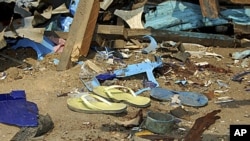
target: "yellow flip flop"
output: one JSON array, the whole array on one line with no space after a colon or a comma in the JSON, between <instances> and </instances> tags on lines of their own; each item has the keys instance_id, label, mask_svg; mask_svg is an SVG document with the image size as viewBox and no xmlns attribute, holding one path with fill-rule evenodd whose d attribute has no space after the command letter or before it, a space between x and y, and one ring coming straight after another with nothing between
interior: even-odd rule
<instances>
[{"instance_id":1,"label":"yellow flip flop","mask_svg":"<svg viewBox=\"0 0 250 141\"><path fill-rule=\"evenodd\" d=\"M111 100L117 102L124 102L130 105L137 107L146 107L150 106L150 98L141 96L137 96L131 88L126 87L118 85L113 85L111 86L98 86L93 89L94 94L98 95L109 100ZM129 90L130 93L127 93L120 90L117 88L121 88Z\"/></svg>"},{"instance_id":2,"label":"yellow flip flop","mask_svg":"<svg viewBox=\"0 0 250 141\"><path fill-rule=\"evenodd\" d=\"M120 113L125 111L127 107L126 104L120 103L114 103L110 102L103 98L96 95L90 94L86 94L76 98L71 98L67 99L67 107L73 111L87 113L100 113L104 114L109 113Z\"/></svg>"}]
</instances>

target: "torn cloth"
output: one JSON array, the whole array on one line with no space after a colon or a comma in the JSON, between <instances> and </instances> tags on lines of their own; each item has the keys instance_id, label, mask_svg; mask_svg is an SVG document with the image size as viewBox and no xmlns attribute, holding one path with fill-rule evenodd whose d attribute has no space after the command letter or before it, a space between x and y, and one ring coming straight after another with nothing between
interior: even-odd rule
<instances>
[{"instance_id":1,"label":"torn cloth","mask_svg":"<svg viewBox=\"0 0 250 141\"><path fill-rule=\"evenodd\" d=\"M0 94L0 122L3 123L13 125L22 126L20 127L29 126L38 126L38 109L36 104L32 102L27 101L25 92L23 90L20 90L16 91L12 91L11 93L5 94Z\"/></svg>"}]
</instances>

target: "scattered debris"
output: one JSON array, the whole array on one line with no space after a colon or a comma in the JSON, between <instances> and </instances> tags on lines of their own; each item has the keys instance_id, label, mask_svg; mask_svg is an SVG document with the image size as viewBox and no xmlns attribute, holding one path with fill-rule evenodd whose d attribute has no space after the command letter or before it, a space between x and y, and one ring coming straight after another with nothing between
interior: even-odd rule
<instances>
[{"instance_id":1,"label":"scattered debris","mask_svg":"<svg viewBox=\"0 0 250 141\"><path fill-rule=\"evenodd\" d=\"M215 74L223 73L227 74L233 72L228 68L224 68L215 63L199 62L206 56L216 58L218 62L225 57L214 52L208 47L240 47L249 45L249 7L245 6L235 7L233 5L220 7L219 1L200 0L199 2L137 0L133 1L97 0L92 1L84 0L74 0L65 2L53 1L44 1L18 0L3 6L11 10L2 10L9 16L5 19L1 19L0 49L10 48L15 49L23 47L35 49L37 61L42 61L47 54L58 53L61 60L53 59L57 71L68 69L76 64L82 65L79 75L80 81L85 85L84 90L73 94L61 91L56 97L72 96L67 105L76 111L107 114L111 112L118 113L125 111L127 105L122 102L135 106L141 106L145 108L150 106L150 98L155 98L156 102L164 105L167 100L174 110L170 110L170 114L154 112L148 112L145 121L143 117L143 113L141 108L133 119L126 121L111 120L119 125L126 128L132 128L129 138L137 132L136 136L151 140L168 140L172 141L177 139L163 134L170 133L174 130L173 125L177 118L190 120L190 112L185 110L183 106L201 107L210 104L220 104L234 101L234 99L228 96L221 97L223 93L230 92L230 82L224 82L218 78L214 78ZM1 122L22 127L12 140L34 140L52 129L54 125L49 115L44 116L39 114L35 103L27 101L23 91L13 91L9 94L1 94L0 99L2 109L0 118ZM193 126L184 139L186 141L195 140L201 140L203 132L220 117L215 115L222 111L215 110L197 119ZM7 54L0 53L1 61L10 60L21 66L24 73L30 72L31 77L33 72L47 70L46 66L39 69L33 69L32 65L23 60ZM241 63L241 68L249 68L250 49L245 51L229 53L236 63ZM1 70L0 79L3 83L24 78L20 71L15 67L7 71ZM130 80L141 74L146 74L147 78L136 80L133 89L139 90L134 93L126 84L133 85ZM245 71L232 77L232 81L242 82L250 71ZM91 48L95 48L95 57L82 61L82 57L88 56ZM138 95L145 91L149 91L151 97L144 97L142 101ZM113 111L116 106L112 107L111 104L120 105L122 109L117 109ZM220 90L214 90L214 82L218 84ZM155 53L155 63L149 60ZM199 93L193 92L190 88L198 89ZM86 95L95 99L95 104ZM166 89L169 85L176 90ZM141 130L144 123L147 130ZM90 122L84 122L83 125L89 125ZM147 101L145 105L138 103ZM183 127L178 130L187 131ZM130 58L134 63L128 63ZM243 4L250 4L246 0ZM208 100L215 101L208 104ZM150 42L145 42L146 37ZM111 109L106 109L105 104ZM113 103L115 100L120 103ZM120 100L121 96L125 99ZM239 1L233 3L239 4ZM173 85L180 84L180 86Z\"/></svg>"},{"instance_id":2,"label":"scattered debris","mask_svg":"<svg viewBox=\"0 0 250 141\"><path fill-rule=\"evenodd\" d=\"M153 51L155 51L158 46L156 41L155 41L153 37L149 36L144 36L145 39L146 37L150 39L150 45L149 43L148 47L147 47L142 50L142 54L143 53L147 54Z\"/></svg>"},{"instance_id":3,"label":"scattered debris","mask_svg":"<svg viewBox=\"0 0 250 141\"><path fill-rule=\"evenodd\" d=\"M249 56L250 54L250 50L244 50L246 51L238 52L234 52L229 55L234 59L237 60L243 59Z\"/></svg>"},{"instance_id":4,"label":"scattered debris","mask_svg":"<svg viewBox=\"0 0 250 141\"><path fill-rule=\"evenodd\" d=\"M162 61L160 57L156 56L155 58L156 62L147 61L136 64L132 64L127 66L126 68L117 70L114 70L114 74L119 78L126 77L142 73L146 73L147 77L147 80L152 82L156 84L156 87L160 86L159 85L155 78L153 74L153 69L154 69L161 66L162 65Z\"/></svg>"},{"instance_id":5,"label":"scattered debris","mask_svg":"<svg viewBox=\"0 0 250 141\"><path fill-rule=\"evenodd\" d=\"M125 127L131 127L138 126L142 123L143 119L143 115L142 110L141 108L137 113L135 117L130 120L126 121L120 121L116 120L115 123L118 123L116 124L121 125Z\"/></svg>"},{"instance_id":6,"label":"scattered debris","mask_svg":"<svg viewBox=\"0 0 250 141\"><path fill-rule=\"evenodd\" d=\"M217 121L216 120L220 119L220 116L217 116L215 115L221 112L221 110L215 110L211 112L204 116L197 119L196 120L193 126L189 131L186 136L185 135L184 141L198 141L202 140L202 136L203 132L207 129L213 124Z\"/></svg>"},{"instance_id":7,"label":"scattered debris","mask_svg":"<svg viewBox=\"0 0 250 141\"><path fill-rule=\"evenodd\" d=\"M230 97L226 96L224 97L218 97L216 101L214 102L217 104L230 102L234 101L234 99Z\"/></svg>"},{"instance_id":8,"label":"scattered debris","mask_svg":"<svg viewBox=\"0 0 250 141\"><path fill-rule=\"evenodd\" d=\"M170 113L177 118L185 119L186 120L190 120L190 116L189 112L185 110L185 109L180 106L178 107L174 108L176 109L170 110Z\"/></svg>"},{"instance_id":9,"label":"scattered debris","mask_svg":"<svg viewBox=\"0 0 250 141\"><path fill-rule=\"evenodd\" d=\"M22 127L14 136L11 140L12 141L21 141L34 140L38 138L52 130L54 128L54 124L49 114L43 115L40 114L38 117L38 126L36 127Z\"/></svg>"},{"instance_id":10,"label":"scattered debris","mask_svg":"<svg viewBox=\"0 0 250 141\"><path fill-rule=\"evenodd\" d=\"M250 73L250 71L246 71L241 73L240 73L234 76L233 75L232 81L242 82L244 78L243 77L248 74Z\"/></svg>"},{"instance_id":11,"label":"scattered debris","mask_svg":"<svg viewBox=\"0 0 250 141\"><path fill-rule=\"evenodd\" d=\"M147 129L154 133L158 134L162 134L171 133L173 129L174 123L175 125L174 121L174 117L170 114L155 112L150 111L150 112L147 113L147 116L145 124L146 129Z\"/></svg>"}]
</instances>

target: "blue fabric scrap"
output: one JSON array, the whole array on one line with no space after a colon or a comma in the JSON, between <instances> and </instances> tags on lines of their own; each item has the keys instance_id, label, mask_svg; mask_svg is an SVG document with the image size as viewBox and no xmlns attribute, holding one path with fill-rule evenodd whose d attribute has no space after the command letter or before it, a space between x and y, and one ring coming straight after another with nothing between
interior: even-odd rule
<instances>
[{"instance_id":1,"label":"blue fabric scrap","mask_svg":"<svg viewBox=\"0 0 250 141\"><path fill-rule=\"evenodd\" d=\"M32 126L38 126L38 109L36 104L32 102L27 101L25 91L21 90L15 90L17 91L13 91L7 94L0 94L0 122L3 123L12 125L16 125L21 127Z\"/></svg>"}]
</instances>

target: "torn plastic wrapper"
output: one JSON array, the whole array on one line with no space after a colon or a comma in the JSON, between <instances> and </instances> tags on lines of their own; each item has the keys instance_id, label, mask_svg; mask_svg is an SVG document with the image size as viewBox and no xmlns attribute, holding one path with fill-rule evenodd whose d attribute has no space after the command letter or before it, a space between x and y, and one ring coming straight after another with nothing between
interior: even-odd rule
<instances>
[{"instance_id":1,"label":"torn plastic wrapper","mask_svg":"<svg viewBox=\"0 0 250 141\"><path fill-rule=\"evenodd\" d=\"M80 79L89 91L93 91L93 87L94 88L98 86L102 86L101 85L95 76L94 79L93 77L90 81L86 81L82 78L80 78Z\"/></svg>"},{"instance_id":2,"label":"torn plastic wrapper","mask_svg":"<svg viewBox=\"0 0 250 141\"><path fill-rule=\"evenodd\" d=\"M25 92L22 90L17 90L15 91L10 92L12 93L4 94L0 94L0 122L7 124L15 125L23 127L26 126L38 126L38 109L36 104L32 102L27 101Z\"/></svg>"}]
</instances>

